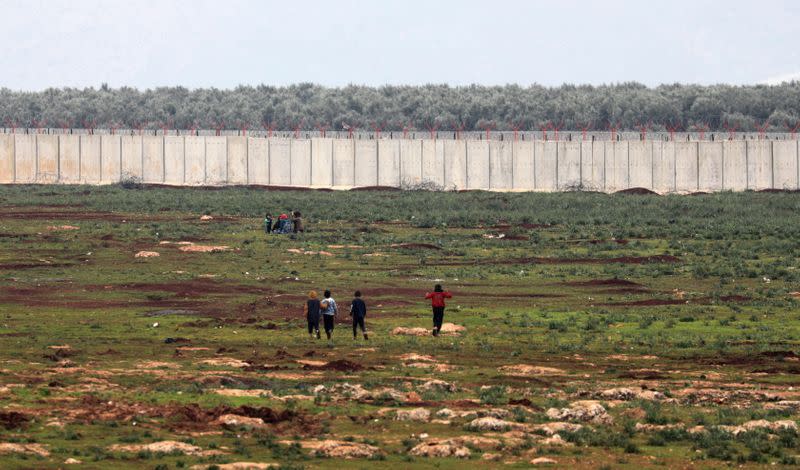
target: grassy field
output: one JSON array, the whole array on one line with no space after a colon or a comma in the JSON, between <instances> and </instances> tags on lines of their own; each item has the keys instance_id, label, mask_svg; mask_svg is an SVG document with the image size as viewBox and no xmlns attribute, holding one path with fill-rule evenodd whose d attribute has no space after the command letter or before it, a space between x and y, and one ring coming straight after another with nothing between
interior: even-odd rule
<instances>
[{"instance_id":1,"label":"grassy field","mask_svg":"<svg viewBox=\"0 0 800 470\"><path fill-rule=\"evenodd\" d=\"M689 196L483 193L268 191L247 188L197 189L122 187L2 186L0 198L0 468L65 468L72 458L77 468L233 468L235 462L273 463L284 468L529 468L535 459L550 459L563 468L710 468L729 465L752 467L794 464L800 452L795 420L800 418L799 296L800 194L734 193ZM342 308L332 343L308 338L301 309L308 290L330 289ZM423 295L439 282L454 294L444 317L457 330L443 336L404 334L396 328L431 328L430 308ZM262 214L302 210L309 230L296 238L262 233ZM346 309L356 288L365 293L370 340L353 340ZM158 257L135 257L141 251L159 253Z\"/></svg>"}]
</instances>

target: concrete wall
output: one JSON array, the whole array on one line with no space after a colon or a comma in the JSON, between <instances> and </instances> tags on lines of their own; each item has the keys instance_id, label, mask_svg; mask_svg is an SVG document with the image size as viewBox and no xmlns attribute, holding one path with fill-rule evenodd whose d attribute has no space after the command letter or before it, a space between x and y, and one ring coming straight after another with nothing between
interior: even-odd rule
<instances>
[{"instance_id":1,"label":"concrete wall","mask_svg":"<svg viewBox=\"0 0 800 470\"><path fill-rule=\"evenodd\" d=\"M120 181L122 176L121 145L121 138L117 135L103 135L101 138L101 183L106 184L112 184Z\"/></svg>"},{"instance_id":2,"label":"concrete wall","mask_svg":"<svg viewBox=\"0 0 800 470\"><path fill-rule=\"evenodd\" d=\"M0 134L0 183L21 183L106 184L132 178L148 183L164 183L174 185L258 185L350 188L360 186L398 186L430 183L449 189L540 191L581 189L611 192L634 187L644 187L661 193L729 190L800 189L800 149L796 140L684 141L547 141L400 139L299 139L228 136L189 136L41 134Z\"/></svg>"},{"instance_id":3,"label":"concrete wall","mask_svg":"<svg viewBox=\"0 0 800 470\"><path fill-rule=\"evenodd\" d=\"M227 137L227 184L244 185L248 184L249 179L248 160L248 141L247 137Z\"/></svg>"},{"instance_id":4,"label":"concrete wall","mask_svg":"<svg viewBox=\"0 0 800 470\"><path fill-rule=\"evenodd\" d=\"M698 157L698 190L706 192L722 190L723 148L723 144L719 142L699 142Z\"/></svg>"},{"instance_id":5,"label":"concrete wall","mask_svg":"<svg viewBox=\"0 0 800 470\"><path fill-rule=\"evenodd\" d=\"M144 136L142 139L142 182L159 184L164 182L165 177L164 138L155 136Z\"/></svg>"},{"instance_id":6,"label":"concrete wall","mask_svg":"<svg viewBox=\"0 0 800 470\"><path fill-rule=\"evenodd\" d=\"M312 177L311 186L316 187L329 187L333 186L333 140L326 138L314 138L311 143L312 151L314 158L314 164L312 167ZM265 140L263 139L254 139L257 140Z\"/></svg>"},{"instance_id":7,"label":"concrete wall","mask_svg":"<svg viewBox=\"0 0 800 470\"><path fill-rule=\"evenodd\" d=\"M35 179L37 182L50 183L58 182L60 176L59 163L59 143L57 135L42 135L38 136L32 136L32 140L34 148L32 160L30 164L35 168ZM17 160L19 164L30 159L24 157ZM24 170L23 174L28 172Z\"/></svg>"},{"instance_id":8,"label":"concrete wall","mask_svg":"<svg viewBox=\"0 0 800 470\"><path fill-rule=\"evenodd\" d=\"M582 157L582 150L580 142L574 141L570 142L558 142L558 151L557 188L560 190L566 190L578 188L581 184L581 179L582 167L581 163Z\"/></svg>"},{"instance_id":9,"label":"concrete wall","mask_svg":"<svg viewBox=\"0 0 800 470\"><path fill-rule=\"evenodd\" d=\"M354 162L355 182L355 186L375 186L379 184L379 165L378 146L376 140L354 140L354 146L355 158Z\"/></svg>"},{"instance_id":10,"label":"concrete wall","mask_svg":"<svg viewBox=\"0 0 800 470\"><path fill-rule=\"evenodd\" d=\"M81 135L79 144L80 146L80 182L90 184L99 184L102 178L101 169L102 171L101 148L101 136L97 135Z\"/></svg>"},{"instance_id":11,"label":"concrete wall","mask_svg":"<svg viewBox=\"0 0 800 470\"><path fill-rule=\"evenodd\" d=\"M164 139L164 183L174 185L181 185L185 183L185 142L183 137L175 136L166 136Z\"/></svg>"},{"instance_id":12,"label":"concrete wall","mask_svg":"<svg viewBox=\"0 0 800 470\"><path fill-rule=\"evenodd\" d=\"M81 158L80 151L80 139L78 135L60 135L58 138L58 158L59 176L58 181L62 183L71 184L75 184L80 182L80 162Z\"/></svg>"},{"instance_id":13,"label":"concrete wall","mask_svg":"<svg viewBox=\"0 0 800 470\"><path fill-rule=\"evenodd\" d=\"M184 178L185 184L192 185L199 185L206 184L206 154L205 137L197 136L188 136L184 138L184 157L185 173Z\"/></svg>"},{"instance_id":14,"label":"concrete wall","mask_svg":"<svg viewBox=\"0 0 800 470\"><path fill-rule=\"evenodd\" d=\"M5 184L14 182L15 178L15 169L14 160L15 156L14 147L14 135L8 134L0 134L0 183Z\"/></svg>"}]
</instances>

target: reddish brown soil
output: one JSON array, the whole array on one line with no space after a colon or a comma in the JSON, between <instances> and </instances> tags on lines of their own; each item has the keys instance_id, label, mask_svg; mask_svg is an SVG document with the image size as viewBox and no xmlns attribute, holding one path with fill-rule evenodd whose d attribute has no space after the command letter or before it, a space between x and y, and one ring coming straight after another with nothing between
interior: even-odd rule
<instances>
[{"instance_id":1,"label":"reddish brown soil","mask_svg":"<svg viewBox=\"0 0 800 470\"><path fill-rule=\"evenodd\" d=\"M514 225L507 223L498 223L490 228L501 230L507 230L513 227L527 229L550 228L554 226L550 224L526 223Z\"/></svg>"},{"instance_id":2,"label":"reddish brown soil","mask_svg":"<svg viewBox=\"0 0 800 470\"><path fill-rule=\"evenodd\" d=\"M621 245L627 245L630 241L626 239L611 239L607 240L599 239L593 239L588 241L589 244L598 245L596 244L611 243L615 243Z\"/></svg>"},{"instance_id":3,"label":"reddish brown soil","mask_svg":"<svg viewBox=\"0 0 800 470\"><path fill-rule=\"evenodd\" d=\"M401 243L399 244L390 245L389 248L410 249L426 249L441 250L441 247L432 244L426 243Z\"/></svg>"},{"instance_id":4,"label":"reddish brown soil","mask_svg":"<svg viewBox=\"0 0 800 470\"><path fill-rule=\"evenodd\" d=\"M31 418L24 414L19 412L13 411L0 411L0 426L4 427L6 430L10 430L17 429L27 426Z\"/></svg>"},{"instance_id":5,"label":"reddish brown soil","mask_svg":"<svg viewBox=\"0 0 800 470\"><path fill-rule=\"evenodd\" d=\"M511 265L534 264L612 264L616 263L625 264L675 263L680 262L680 258L670 255L654 255L641 257L631 256L604 258L550 258L538 257L506 259L493 260L493 264ZM449 266L463 266L476 265L482 263L482 259L472 261L447 261L431 262L432 265Z\"/></svg>"},{"instance_id":6,"label":"reddish brown soil","mask_svg":"<svg viewBox=\"0 0 800 470\"><path fill-rule=\"evenodd\" d=\"M321 366L304 365L302 369L311 370L328 370L350 372L359 371L365 368L361 365L345 359L331 361Z\"/></svg>"},{"instance_id":7,"label":"reddish brown soil","mask_svg":"<svg viewBox=\"0 0 800 470\"><path fill-rule=\"evenodd\" d=\"M60 209L55 209L51 206L47 206L39 210L30 210L30 208L20 207L7 207L0 210L0 220L5 219L38 220L99 220L121 222L124 220L129 222L138 221L167 220L173 219L169 217L126 214L98 211L72 211Z\"/></svg>"},{"instance_id":8,"label":"reddish brown soil","mask_svg":"<svg viewBox=\"0 0 800 470\"><path fill-rule=\"evenodd\" d=\"M564 282L563 285L581 287L615 287L619 286L624 287L643 287L642 285L635 282L621 279L597 279L595 280Z\"/></svg>"},{"instance_id":9,"label":"reddish brown soil","mask_svg":"<svg viewBox=\"0 0 800 470\"><path fill-rule=\"evenodd\" d=\"M599 304L605 306L658 306L671 305L698 304L710 304L714 299L710 297L698 297L700 298L686 299L650 299L622 302ZM751 299L748 297L737 295L732 295L730 296L722 296L718 299L725 302L746 302Z\"/></svg>"}]
</instances>

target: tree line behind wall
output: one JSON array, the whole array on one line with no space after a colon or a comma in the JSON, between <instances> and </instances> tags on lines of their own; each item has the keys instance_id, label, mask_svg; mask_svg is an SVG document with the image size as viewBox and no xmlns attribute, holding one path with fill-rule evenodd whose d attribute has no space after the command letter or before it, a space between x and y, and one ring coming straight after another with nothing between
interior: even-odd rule
<instances>
[{"instance_id":1,"label":"tree line behind wall","mask_svg":"<svg viewBox=\"0 0 800 470\"><path fill-rule=\"evenodd\" d=\"M340 88L329 88L307 83L281 87L265 86L242 86L232 89L166 87L144 90L126 87L115 89L103 85L99 88L68 88L29 92L0 89L0 127L155 128L186 129L196 128L257 129L320 129L341 130L349 126L362 130L442 129L482 130L489 128L500 130L537 130L544 128L606 130L611 127L632 130L645 126L657 131L671 128L719 130L735 128L741 131L761 130L784 132L800 122L800 81L773 86L690 85L674 84L649 88L636 82L597 86L567 84L557 87L507 85L454 87L446 85L368 87L352 85Z\"/></svg>"}]
</instances>

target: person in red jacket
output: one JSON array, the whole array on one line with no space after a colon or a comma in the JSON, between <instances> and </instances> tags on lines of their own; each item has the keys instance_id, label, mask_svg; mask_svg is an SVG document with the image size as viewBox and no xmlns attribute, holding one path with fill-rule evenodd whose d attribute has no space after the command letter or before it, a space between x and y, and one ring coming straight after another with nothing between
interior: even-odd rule
<instances>
[{"instance_id":1,"label":"person in red jacket","mask_svg":"<svg viewBox=\"0 0 800 470\"><path fill-rule=\"evenodd\" d=\"M433 315L433 321L434 327L432 332L433 336L438 336L442 326L445 306L445 299L452 298L452 295L448 292L443 290L441 284L436 284L433 292L427 293L425 298L431 300Z\"/></svg>"}]
</instances>

